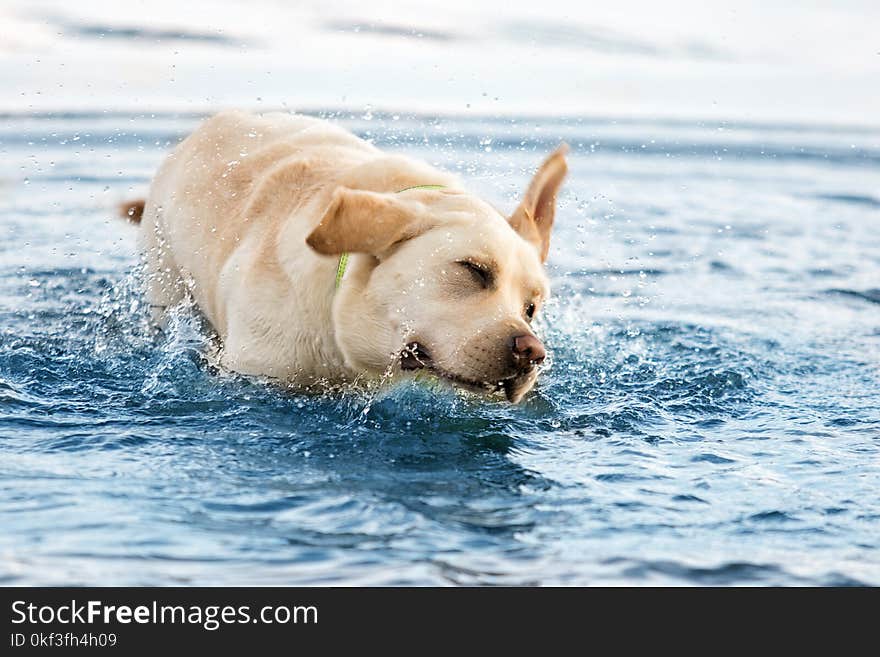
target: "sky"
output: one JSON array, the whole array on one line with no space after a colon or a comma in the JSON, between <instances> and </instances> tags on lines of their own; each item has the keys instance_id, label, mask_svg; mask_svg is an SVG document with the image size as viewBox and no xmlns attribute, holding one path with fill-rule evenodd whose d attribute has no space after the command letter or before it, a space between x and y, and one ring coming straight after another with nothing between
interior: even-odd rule
<instances>
[{"instance_id":1,"label":"sky","mask_svg":"<svg viewBox=\"0 0 880 657\"><path fill-rule=\"evenodd\" d=\"M221 107L370 110L505 115L529 114L863 125L880 124L880 3L859 1L790 3L776 0L728 2L618 0L612 3L477 1L354 2L347 0L310 1L100 0L4 0L0 7L0 112L89 110L210 111Z\"/></svg>"}]
</instances>

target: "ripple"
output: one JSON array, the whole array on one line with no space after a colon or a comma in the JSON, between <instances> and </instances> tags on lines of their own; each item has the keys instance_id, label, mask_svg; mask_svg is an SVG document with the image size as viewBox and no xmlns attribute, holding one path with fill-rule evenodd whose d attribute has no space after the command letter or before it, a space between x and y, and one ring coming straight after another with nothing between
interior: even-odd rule
<instances>
[{"instance_id":1,"label":"ripple","mask_svg":"<svg viewBox=\"0 0 880 657\"><path fill-rule=\"evenodd\" d=\"M757 522L780 523L793 522L797 520L796 518L782 511L775 510L762 512L751 515L748 519Z\"/></svg>"},{"instance_id":2,"label":"ripple","mask_svg":"<svg viewBox=\"0 0 880 657\"><path fill-rule=\"evenodd\" d=\"M873 196L856 194L819 194L815 198L849 204L853 204L876 209L880 209L880 199Z\"/></svg>"},{"instance_id":3,"label":"ripple","mask_svg":"<svg viewBox=\"0 0 880 657\"><path fill-rule=\"evenodd\" d=\"M711 453L701 453L691 458L691 462L706 462L716 464L728 464L737 462L733 459L727 458Z\"/></svg>"},{"instance_id":4,"label":"ripple","mask_svg":"<svg viewBox=\"0 0 880 657\"><path fill-rule=\"evenodd\" d=\"M880 303L880 289L869 289L864 291L843 289L832 289L827 291L830 294L852 297L872 303Z\"/></svg>"},{"instance_id":5,"label":"ripple","mask_svg":"<svg viewBox=\"0 0 880 657\"><path fill-rule=\"evenodd\" d=\"M658 575L680 581L712 586L724 586L783 581L798 581L799 578L793 576L784 569L776 565L745 562L728 562L712 568L688 566L684 563L675 561L645 561L632 563L624 569L625 576L639 579L643 579Z\"/></svg>"}]
</instances>

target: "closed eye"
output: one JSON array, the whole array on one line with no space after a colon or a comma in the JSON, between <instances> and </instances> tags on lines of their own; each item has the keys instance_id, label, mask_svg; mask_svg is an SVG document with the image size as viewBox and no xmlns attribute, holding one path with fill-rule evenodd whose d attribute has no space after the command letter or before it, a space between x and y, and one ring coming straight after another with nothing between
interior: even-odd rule
<instances>
[{"instance_id":1,"label":"closed eye","mask_svg":"<svg viewBox=\"0 0 880 657\"><path fill-rule=\"evenodd\" d=\"M493 273L490 268L484 265L467 260L461 260L456 262L457 264L468 270L471 274L476 282L484 289L487 289L491 287L493 282Z\"/></svg>"}]
</instances>

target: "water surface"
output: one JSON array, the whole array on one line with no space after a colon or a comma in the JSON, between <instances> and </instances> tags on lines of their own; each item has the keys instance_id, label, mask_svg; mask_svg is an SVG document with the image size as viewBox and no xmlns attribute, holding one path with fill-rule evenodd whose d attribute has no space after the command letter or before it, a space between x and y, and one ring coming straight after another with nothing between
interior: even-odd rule
<instances>
[{"instance_id":1,"label":"water surface","mask_svg":"<svg viewBox=\"0 0 880 657\"><path fill-rule=\"evenodd\" d=\"M198 122L199 116L87 113L0 116L0 583L13 584L880 584L880 132L868 129L568 119L502 119L383 115L338 116L334 119L389 150L407 153L459 172L474 190L510 209L534 165L563 138L571 145L571 175L559 210L550 266L556 296L539 325L552 354L539 385L520 406L410 384L377 394L351 391L338 396L303 396L216 370L207 358L206 334L191 313L181 311L165 339L149 332L135 274L135 230L112 216L116 201L143 193L163 154Z\"/></svg>"}]
</instances>

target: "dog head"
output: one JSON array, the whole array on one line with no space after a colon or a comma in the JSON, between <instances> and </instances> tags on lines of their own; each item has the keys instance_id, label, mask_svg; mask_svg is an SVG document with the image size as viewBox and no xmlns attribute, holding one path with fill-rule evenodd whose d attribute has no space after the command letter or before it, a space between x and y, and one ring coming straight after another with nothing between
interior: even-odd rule
<instances>
[{"instance_id":1,"label":"dog head","mask_svg":"<svg viewBox=\"0 0 880 657\"><path fill-rule=\"evenodd\" d=\"M402 370L428 369L441 378L472 390L503 391L510 402L518 402L533 385L546 350L530 326L549 296L549 284L544 268L554 218L556 197L567 170L564 144L547 158L533 178L518 208L506 218L490 205L466 193L451 189L409 189L393 194L338 187L321 221L307 239L309 246L322 255L365 254L354 259L334 302L334 325L337 343L351 368L376 372L388 371L389 364Z\"/></svg>"}]
</instances>

